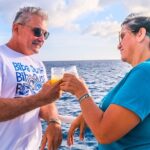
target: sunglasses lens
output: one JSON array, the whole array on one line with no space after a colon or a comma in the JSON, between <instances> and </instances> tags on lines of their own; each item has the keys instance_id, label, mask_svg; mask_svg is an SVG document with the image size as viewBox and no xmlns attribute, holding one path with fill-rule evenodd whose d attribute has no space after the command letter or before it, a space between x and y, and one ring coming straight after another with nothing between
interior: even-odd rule
<instances>
[{"instance_id":1,"label":"sunglasses lens","mask_svg":"<svg viewBox=\"0 0 150 150\"><path fill-rule=\"evenodd\" d=\"M42 30L39 28L34 28L33 30L34 36L38 37L42 36Z\"/></svg>"},{"instance_id":2,"label":"sunglasses lens","mask_svg":"<svg viewBox=\"0 0 150 150\"><path fill-rule=\"evenodd\" d=\"M44 34L45 40L48 38L49 34L49 32L45 32Z\"/></svg>"},{"instance_id":3,"label":"sunglasses lens","mask_svg":"<svg viewBox=\"0 0 150 150\"><path fill-rule=\"evenodd\" d=\"M39 28L34 28L33 30L34 36L39 37L43 36L41 35L44 34L45 41L48 37L49 35L49 32L44 32L43 34L43 30Z\"/></svg>"}]
</instances>

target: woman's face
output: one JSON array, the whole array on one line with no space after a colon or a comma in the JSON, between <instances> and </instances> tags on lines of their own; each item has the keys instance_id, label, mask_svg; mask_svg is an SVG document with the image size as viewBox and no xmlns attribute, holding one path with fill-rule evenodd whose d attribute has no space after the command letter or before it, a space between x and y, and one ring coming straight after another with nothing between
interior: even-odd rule
<instances>
[{"instance_id":1,"label":"woman's face","mask_svg":"<svg viewBox=\"0 0 150 150\"><path fill-rule=\"evenodd\" d=\"M134 56L136 41L135 34L133 34L131 30L126 26L128 25L123 25L121 30L119 34L119 43L118 48L120 51L122 61L123 61L127 62L131 64L132 61L135 56Z\"/></svg>"}]
</instances>

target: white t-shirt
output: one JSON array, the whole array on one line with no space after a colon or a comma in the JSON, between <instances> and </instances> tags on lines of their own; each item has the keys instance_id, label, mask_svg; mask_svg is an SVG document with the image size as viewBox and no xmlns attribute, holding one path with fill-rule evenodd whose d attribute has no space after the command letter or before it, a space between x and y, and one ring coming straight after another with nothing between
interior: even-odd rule
<instances>
[{"instance_id":1,"label":"white t-shirt","mask_svg":"<svg viewBox=\"0 0 150 150\"><path fill-rule=\"evenodd\" d=\"M35 94L39 91L42 85L47 79L45 68L42 62L38 60L35 56L36 55L28 56L27 56L12 50L5 45L1 45L3 46L0 46L0 97L5 98L21 97ZM13 119L8 121L0 122L0 149L3 150L38 150L41 142L42 132L41 124L39 116L39 108L38 108Z\"/></svg>"}]
</instances>

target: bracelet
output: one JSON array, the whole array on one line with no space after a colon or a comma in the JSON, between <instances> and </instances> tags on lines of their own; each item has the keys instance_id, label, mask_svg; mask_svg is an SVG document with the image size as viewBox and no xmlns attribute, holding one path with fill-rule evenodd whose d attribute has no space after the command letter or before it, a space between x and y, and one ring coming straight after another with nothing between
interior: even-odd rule
<instances>
[{"instance_id":1,"label":"bracelet","mask_svg":"<svg viewBox=\"0 0 150 150\"><path fill-rule=\"evenodd\" d=\"M81 104L82 101L87 98L91 97L90 94L87 93L85 94L79 98L79 103Z\"/></svg>"},{"instance_id":2,"label":"bracelet","mask_svg":"<svg viewBox=\"0 0 150 150\"><path fill-rule=\"evenodd\" d=\"M48 125L51 124L55 123L61 125L61 121L58 119L53 119L55 118L51 119L47 122Z\"/></svg>"}]
</instances>

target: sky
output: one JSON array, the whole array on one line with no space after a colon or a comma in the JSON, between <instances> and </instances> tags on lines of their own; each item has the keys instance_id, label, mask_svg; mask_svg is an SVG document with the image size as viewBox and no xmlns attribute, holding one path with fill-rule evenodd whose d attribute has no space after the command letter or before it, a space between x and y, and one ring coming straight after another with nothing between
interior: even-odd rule
<instances>
[{"instance_id":1,"label":"sky","mask_svg":"<svg viewBox=\"0 0 150 150\"><path fill-rule=\"evenodd\" d=\"M24 0L26 1L18 0L0 0L0 45L6 43L11 37L11 32L12 22L14 18L16 13L21 7L28 6L35 6L40 7L47 11L50 19L49 24L48 31L50 32L50 36L45 42L39 53L39 59L46 61L51 61L74 60L93 60L116 59L120 59L120 54L117 48L118 42L118 31L119 33L121 23L129 13L149 11L150 5L150 0L87 0Z\"/></svg>"}]
</instances>

